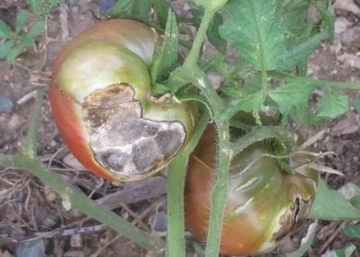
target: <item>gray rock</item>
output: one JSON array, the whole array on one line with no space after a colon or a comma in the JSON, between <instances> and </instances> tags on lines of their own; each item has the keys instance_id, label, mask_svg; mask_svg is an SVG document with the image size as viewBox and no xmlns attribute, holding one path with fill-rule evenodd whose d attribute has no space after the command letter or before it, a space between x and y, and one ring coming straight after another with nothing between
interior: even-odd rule
<instances>
[{"instance_id":1,"label":"gray rock","mask_svg":"<svg viewBox=\"0 0 360 257\"><path fill-rule=\"evenodd\" d=\"M156 232L166 232L167 230L167 214L164 212L160 211L155 214L153 222L153 230Z\"/></svg>"},{"instance_id":2,"label":"gray rock","mask_svg":"<svg viewBox=\"0 0 360 257\"><path fill-rule=\"evenodd\" d=\"M0 95L0 113L11 113L13 112L15 108L15 104L14 103L10 97L6 95Z\"/></svg>"},{"instance_id":3,"label":"gray rock","mask_svg":"<svg viewBox=\"0 0 360 257\"><path fill-rule=\"evenodd\" d=\"M38 240L34 241L26 243L17 243L16 246L16 256L19 257L39 257L44 255L44 248L43 241L41 240Z\"/></svg>"}]
</instances>

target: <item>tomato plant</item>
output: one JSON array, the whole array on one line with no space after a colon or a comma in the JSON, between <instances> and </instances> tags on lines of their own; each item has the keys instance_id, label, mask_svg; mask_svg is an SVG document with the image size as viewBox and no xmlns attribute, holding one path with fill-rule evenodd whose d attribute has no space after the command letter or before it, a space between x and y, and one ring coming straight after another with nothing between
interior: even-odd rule
<instances>
[{"instance_id":1,"label":"tomato plant","mask_svg":"<svg viewBox=\"0 0 360 257\"><path fill-rule=\"evenodd\" d=\"M360 219L359 193L349 200L336 191L329 189L314 170L334 171L315 162L326 153L312 153L307 150L313 142L311 138L298 147L298 135L292 132L295 126L301 134L301 128L307 126L320 126L322 121L336 118L349 111L351 103L342 89L360 89L359 83L318 80L307 77L308 56L324 41L332 42L334 35L334 10L330 1L285 0L208 0L189 1L189 15L181 18L171 5L172 1L158 0L120 0L111 3L112 8L104 13L105 18L117 18L100 22L72 40L59 54L54 64L50 90L50 100L54 118L60 133L68 147L85 167L103 178L125 182L145 178L168 165L168 215L167 256L185 257L184 213L187 227L194 237L205 243L205 257L217 257L220 252L232 254L256 254L270 251L276 247L280 239L292 231L296 222L302 219L318 219L331 220ZM97 205L36 160L36 137L41 107L39 101L29 129L28 137L19 154L14 156L0 155L0 162L3 166L26 169L49 185L75 208L100 221L149 250L162 255L165 247L163 240L146 234L108 210ZM35 13L39 15L64 1L58 0L29 1ZM289 256L301 256L311 245L315 229L311 229L306 243ZM275 112L280 122L269 122L261 115L268 112ZM350 225L344 230L351 236L358 227ZM312 97L315 89L324 91L319 100ZM312 20L308 15L310 9L318 13L317 20ZM0 38L10 31L0 24ZM295 158L297 146L301 156L300 160ZM237 134L236 129L240 129L245 133ZM243 112L247 113L247 118L241 117Z\"/></svg>"},{"instance_id":2,"label":"tomato plant","mask_svg":"<svg viewBox=\"0 0 360 257\"><path fill-rule=\"evenodd\" d=\"M50 100L55 121L65 142L72 152L85 167L104 178L122 181L136 180L150 175L164 167L177 153L183 146L191 135L194 125L196 112L195 106L185 103L177 103L170 98L158 99L151 97L151 81L149 69L153 61L154 50L157 44L161 43L160 35L153 29L137 21L123 19L117 20L105 21L89 29L73 40L62 50L54 64L52 85L50 91Z\"/></svg>"}]
</instances>

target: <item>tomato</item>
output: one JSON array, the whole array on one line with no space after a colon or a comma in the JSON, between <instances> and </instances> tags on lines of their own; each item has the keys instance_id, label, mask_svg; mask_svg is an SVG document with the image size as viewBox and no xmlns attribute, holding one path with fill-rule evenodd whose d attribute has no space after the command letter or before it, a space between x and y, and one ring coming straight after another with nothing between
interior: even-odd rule
<instances>
[{"instance_id":1,"label":"tomato","mask_svg":"<svg viewBox=\"0 0 360 257\"><path fill-rule=\"evenodd\" d=\"M227 199L223 223L220 248L222 253L233 255L245 255L269 252L275 248L282 237L289 233L297 221L306 217L316 191L317 172L313 171L307 171L302 174L292 174L284 172L276 159L267 155L273 153L272 144L266 141L254 143L232 159L228 182L227 183ZM189 160L185 192L185 214L186 226L193 236L202 242L206 241L210 207L211 189L213 182L216 158L216 135L214 126L209 126L205 131L198 145Z\"/></svg>"},{"instance_id":2,"label":"tomato","mask_svg":"<svg viewBox=\"0 0 360 257\"><path fill-rule=\"evenodd\" d=\"M140 179L155 173L165 166L183 147L192 133L195 122L196 109L193 105L172 101L171 96L162 100L151 98L151 80L149 70L152 64L154 52L161 39L158 33L152 28L137 21L124 19L116 19L102 22L87 30L67 44L57 57L53 67L50 100L53 116L65 143L80 162L91 171L104 178L119 181L128 181Z\"/></svg>"}]
</instances>

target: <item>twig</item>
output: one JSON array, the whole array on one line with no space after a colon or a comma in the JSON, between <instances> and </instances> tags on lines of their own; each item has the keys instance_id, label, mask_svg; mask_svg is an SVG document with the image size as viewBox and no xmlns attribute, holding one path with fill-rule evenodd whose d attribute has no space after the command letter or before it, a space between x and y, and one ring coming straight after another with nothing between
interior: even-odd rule
<instances>
[{"instance_id":1,"label":"twig","mask_svg":"<svg viewBox=\"0 0 360 257\"><path fill-rule=\"evenodd\" d=\"M343 229L347 222L348 221L343 221L331 235L322 246L318 253L321 254L322 254L333 241L337 236Z\"/></svg>"}]
</instances>

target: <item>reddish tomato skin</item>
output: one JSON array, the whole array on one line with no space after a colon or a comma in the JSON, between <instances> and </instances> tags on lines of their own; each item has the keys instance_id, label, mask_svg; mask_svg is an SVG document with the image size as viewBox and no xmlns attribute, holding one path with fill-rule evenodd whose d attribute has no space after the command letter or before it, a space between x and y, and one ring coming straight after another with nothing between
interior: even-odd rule
<instances>
[{"instance_id":1,"label":"reddish tomato skin","mask_svg":"<svg viewBox=\"0 0 360 257\"><path fill-rule=\"evenodd\" d=\"M316 191L316 180L312 179L314 172L309 170L309 175L287 173L282 170L275 159L270 157L258 158L264 154L272 153L272 146L265 142L257 142L247 148L232 159L229 177L227 183L227 202L225 208L220 247L220 252L231 255L249 255L270 252L276 247L280 239L287 234L294 226L297 220L305 218ZM205 131L196 148L189 159L185 190L185 220L187 228L195 238L205 243L207 235L210 207L211 191L213 184L213 178L215 171L217 139L215 127L210 125Z\"/></svg>"},{"instance_id":2,"label":"reddish tomato skin","mask_svg":"<svg viewBox=\"0 0 360 257\"><path fill-rule=\"evenodd\" d=\"M52 112L55 121L59 131L63 138L65 143L77 159L82 163L84 167L92 171L97 175L105 179L111 179L114 177L112 173L109 172L98 164L93 157L91 150L85 140L81 129L81 125L77 116L74 111L68 111L74 108L74 102L67 96L56 88L55 86L50 87L49 98L51 104ZM69 108L64 108L65 105Z\"/></svg>"},{"instance_id":3,"label":"reddish tomato skin","mask_svg":"<svg viewBox=\"0 0 360 257\"><path fill-rule=\"evenodd\" d=\"M186 226L195 238L206 241L209 216L210 197L211 188L213 180L212 178L214 170L211 164L215 164L216 142L216 135L213 127L209 127L205 132L195 151L196 157L192 156L189 162L188 173L186 180L185 197L185 216ZM229 214L233 212L234 206L227 204L225 212L224 223L221 239L221 243L220 248L222 252L230 255L249 254L260 247L266 234L263 236L256 233L249 223L247 219L240 219ZM206 163L198 161L193 158L198 158L201 160L206 160ZM241 233L238 228L245 232Z\"/></svg>"}]
</instances>

